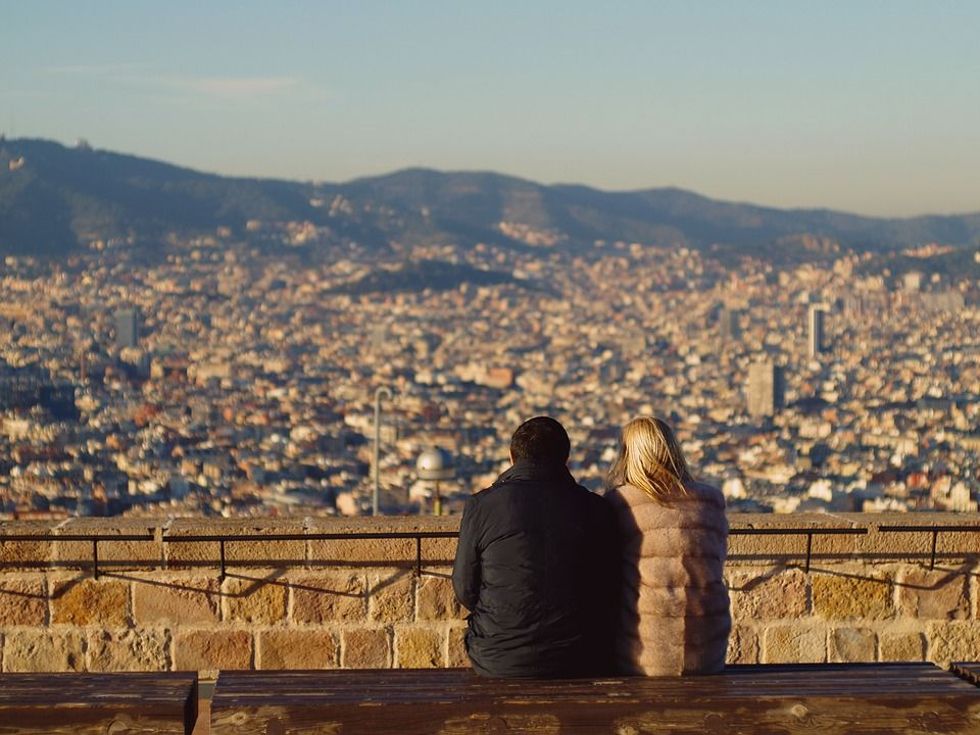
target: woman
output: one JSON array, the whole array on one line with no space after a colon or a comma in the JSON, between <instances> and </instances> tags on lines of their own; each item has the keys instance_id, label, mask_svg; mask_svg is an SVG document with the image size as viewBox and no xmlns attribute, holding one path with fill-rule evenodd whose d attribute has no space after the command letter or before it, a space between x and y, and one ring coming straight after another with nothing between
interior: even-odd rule
<instances>
[{"instance_id":1,"label":"woman","mask_svg":"<svg viewBox=\"0 0 980 735\"><path fill-rule=\"evenodd\" d=\"M619 669L625 673L661 676L717 672L723 669L731 624L728 593L723 577L728 531L724 497L718 489L694 480L671 428L660 419L641 416L629 422L622 431L620 453L609 475L609 489L604 493L615 509L622 541L623 613L615 652Z\"/></svg>"}]
</instances>

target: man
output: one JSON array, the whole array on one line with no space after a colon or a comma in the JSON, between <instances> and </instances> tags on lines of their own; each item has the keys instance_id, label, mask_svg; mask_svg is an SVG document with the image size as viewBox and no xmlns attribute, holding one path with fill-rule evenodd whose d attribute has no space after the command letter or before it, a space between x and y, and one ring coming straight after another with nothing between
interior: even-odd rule
<instances>
[{"instance_id":1,"label":"man","mask_svg":"<svg viewBox=\"0 0 980 735\"><path fill-rule=\"evenodd\" d=\"M514 433L510 449L512 465L490 487L470 497L464 509L453 573L454 592L469 611L466 648L477 673L497 677L562 677L606 674L611 660L612 624L619 598L617 586L618 563L612 509L603 498L578 485L567 469L570 446L568 435L560 423L549 417L536 417L522 424Z\"/></svg>"}]
</instances>

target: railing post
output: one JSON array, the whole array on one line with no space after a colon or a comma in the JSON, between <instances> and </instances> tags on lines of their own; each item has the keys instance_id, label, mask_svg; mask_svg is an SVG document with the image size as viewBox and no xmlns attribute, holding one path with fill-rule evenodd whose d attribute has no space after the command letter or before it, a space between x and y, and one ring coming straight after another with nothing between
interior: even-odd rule
<instances>
[{"instance_id":1,"label":"railing post","mask_svg":"<svg viewBox=\"0 0 980 735\"><path fill-rule=\"evenodd\" d=\"M93 578L97 580L99 578L98 555L98 538L92 537L93 563Z\"/></svg>"},{"instance_id":2,"label":"railing post","mask_svg":"<svg viewBox=\"0 0 980 735\"><path fill-rule=\"evenodd\" d=\"M219 581L223 582L226 576L225 544L225 540L221 539L219 542L220 566Z\"/></svg>"}]
</instances>

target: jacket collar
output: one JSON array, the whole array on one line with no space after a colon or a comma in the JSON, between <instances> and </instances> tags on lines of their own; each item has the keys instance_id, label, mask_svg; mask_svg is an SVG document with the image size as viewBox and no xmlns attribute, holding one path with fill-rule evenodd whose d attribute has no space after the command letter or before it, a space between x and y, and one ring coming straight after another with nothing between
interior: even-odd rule
<instances>
[{"instance_id":1,"label":"jacket collar","mask_svg":"<svg viewBox=\"0 0 980 735\"><path fill-rule=\"evenodd\" d=\"M566 466L562 464L542 463L529 460L520 460L500 475L494 483L495 485L513 481L556 481L574 485L575 481Z\"/></svg>"}]
</instances>

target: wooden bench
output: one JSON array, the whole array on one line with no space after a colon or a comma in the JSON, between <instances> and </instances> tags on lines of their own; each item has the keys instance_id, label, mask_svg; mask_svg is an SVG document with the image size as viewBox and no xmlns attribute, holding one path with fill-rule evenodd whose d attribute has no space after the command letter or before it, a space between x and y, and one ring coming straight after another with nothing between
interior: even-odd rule
<instances>
[{"instance_id":1,"label":"wooden bench","mask_svg":"<svg viewBox=\"0 0 980 735\"><path fill-rule=\"evenodd\" d=\"M71 733L75 735L141 735L156 734L191 735L197 715L197 674L192 672L166 673L140 673L101 674L81 673L60 673L0 674L0 733Z\"/></svg>"},{"instance_id":2,"label":"wooden bench","mask_svg":"<svg viewBox=\"0 0 980 735\"><path fill-rule=\"evenodd\" d=\"M492 680L479 678L468 670L397 670L302 672L221 672L211 704L212 735L285 735L293 733L398 734L530 733L534 734L603 733L633 735L644 733L920 733L980 734L980 689L954 675L930 664L851 664L843 665L736 666L720 675L703 677L542 680Z\"/></svg>"},{"instance_id":3,"label":"wooden bench","mask_svg":"<svg viewBox=\"0 0 980 735\"><path fill-rule=\"evenodd\" d=\"M980 662L959 662L951 665L951 669L962 678L980 687Z\"/></svg>"}]
</instances>

